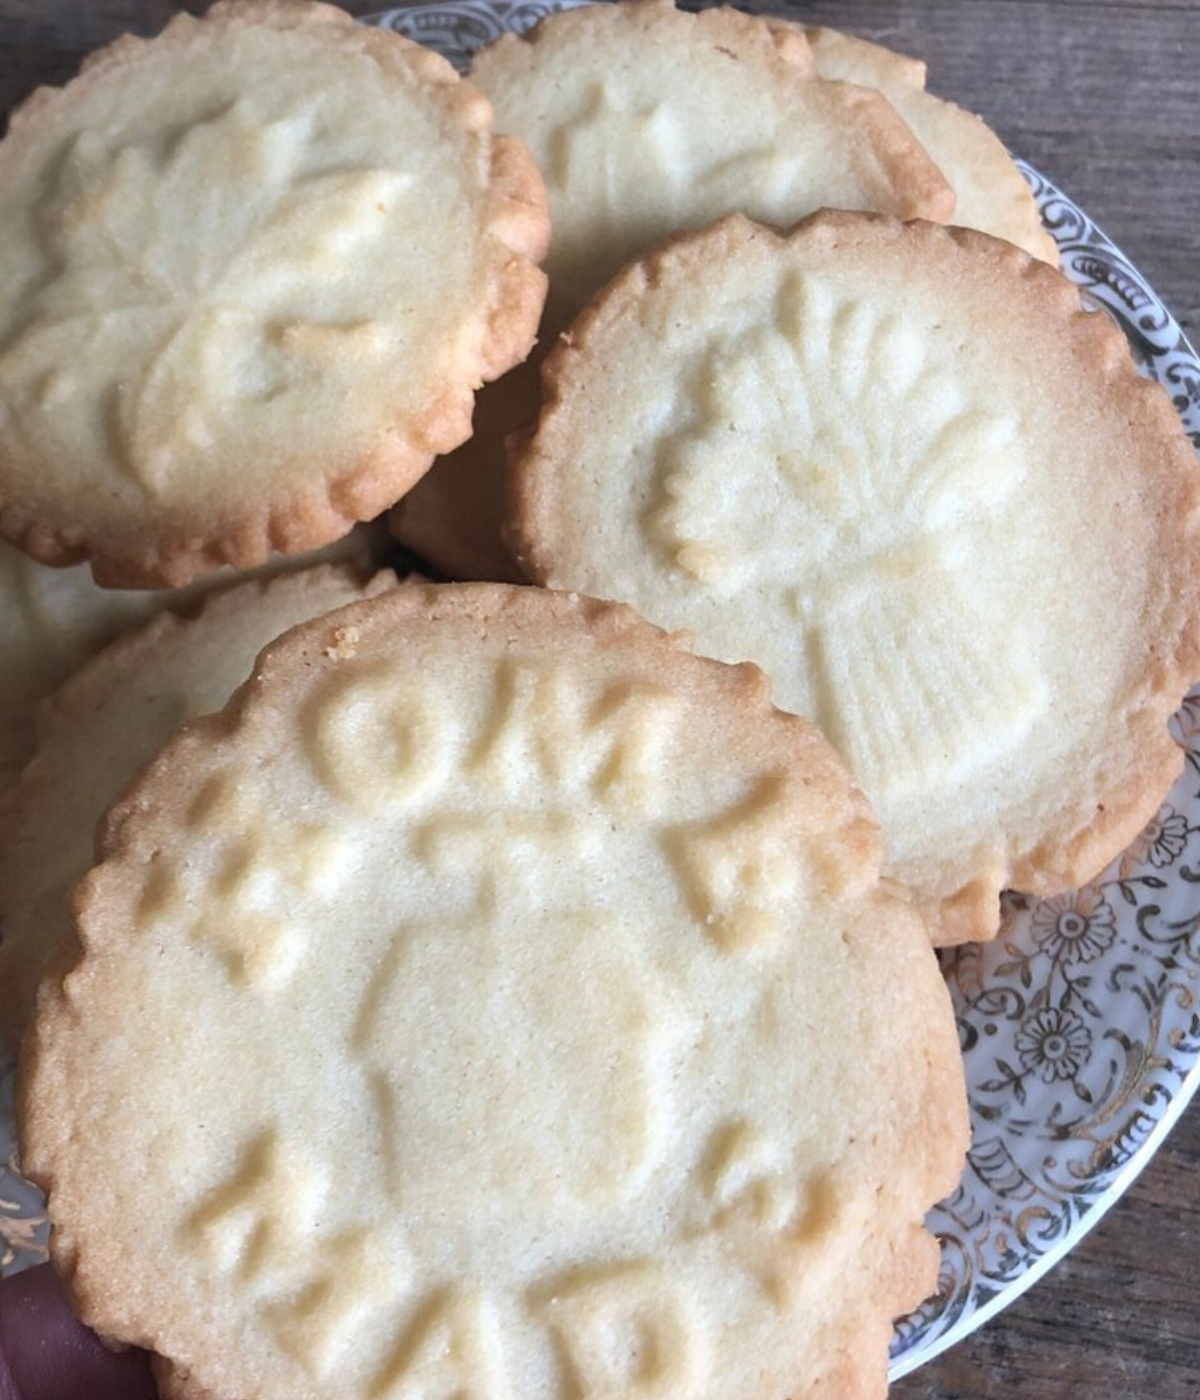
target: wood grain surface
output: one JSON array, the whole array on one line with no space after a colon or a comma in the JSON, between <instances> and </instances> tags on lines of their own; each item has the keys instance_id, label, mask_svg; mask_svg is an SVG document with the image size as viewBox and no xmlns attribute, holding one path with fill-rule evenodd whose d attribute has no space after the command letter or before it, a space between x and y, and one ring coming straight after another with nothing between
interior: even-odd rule
<instances>
[{"instance_id":1,"label":"wood grain surface","mask_svg":"<svg viewBox=\"0 0 1200 1400\"><path fill-rule=\"evenodd\" d=\"M930 89L984 115L1012 149L1032 160L1071 195L1139 266L1195 340L1200 330L1200 0L844 0L790 6L795 16L850 29L927 59ZM1200 1396L1200 1103L1189 1112L1128 1194L1067 1259L1019 1301L969 1339L892 1388L894 1400L1198 1400ZM127 30L151 33L182 7L165 0L0 0L0 108L7 111L38 84L66 80L85 53ZM378 3L350 3L356 15L379 8Z\"/></svg>"}]
</instances>

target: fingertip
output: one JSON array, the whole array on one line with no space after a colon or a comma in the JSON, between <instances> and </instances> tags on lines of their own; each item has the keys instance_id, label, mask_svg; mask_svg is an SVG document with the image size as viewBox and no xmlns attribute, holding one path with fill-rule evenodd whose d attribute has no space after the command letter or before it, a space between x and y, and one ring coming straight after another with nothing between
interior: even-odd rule
<instances>
[{"instance_id":1,"label":"fingertip","mask_svg":"<svg viewBox=\"0 0 1200 1400\"><path fill-rule=\"evenodd\" d=\"M62 1285L50 1266L44 1265L0 1281L0 1400L156 1400L157 1391L145 1353L134 1350L114 1353L75 1318Z\"/></svg>"}]
</instances>

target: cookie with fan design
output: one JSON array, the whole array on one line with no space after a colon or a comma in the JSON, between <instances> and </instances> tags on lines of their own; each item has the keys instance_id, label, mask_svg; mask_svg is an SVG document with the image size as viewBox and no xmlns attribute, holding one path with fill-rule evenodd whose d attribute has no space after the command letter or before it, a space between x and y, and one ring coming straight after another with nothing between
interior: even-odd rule
<instances>
[{"instance_id":1,"label":"cookie with fan design","mask_svg":"<svg viewBox=\"0 0 1200 1400\"><path fill-rule=\"evenodd\" d=\"M775 1395L807 1400L874 1400L884 1392L891 1320L935 1285L938 1251L922 1217L960 1174L967 1133L962 1067L947 990L907 891L880 876L878 831L844 767L811 723L773 708L761 672L700 659L624 607L530 588L413 586L344 609L282 637L222 713L189 727L148 767L106 818L99 863L76 895L83 951L73 969L45 987L25 1054L22 1161L48 1193L55 1252L83 1317L111 1341L139 1342L159 1354L163 1400L355 1400L448 1395L558 1400Z\"/></svg>"},{"instance_id":2,"label":"cookie with fan design","mask_svg":"<svg viewBox=\"0 0 1200 1400\"><path fill-rule=\"evenodd\" d=\"M1194 456L1164 391L1138 376L1120 332L1055 270L982 233L825 212L783 237L737 216L634 265L578 320L545 366L544 407L536 434L512 463L513 544L522 565L540 583L625 599L662 626L691 630L702 653L763 665L780 705L815 718L842 754L876 808L888 845L888 869L918 890L939 943L994 935L1004 886L1046 895L1089 879L1142 828L1183 762L1166 722L1200 669L1200 486Z\"/></svg>"},{"instance_id":3,"label":"cookie with fan design","mask_svg":"<svg viewBox=\"0 0 1200 1400\"><path fill-rule=\"evenodd\" d=\"M322 565L267 581L250 581L221 591L191 620L165 611L148 625L110 644L41 705L38 750L18 781L0 797L0 1036L15 1050L32 1013L36 989L51 959L71 938L70 892L93 864L95 828L106 808L182 723L220 708L251 671L257 652L289 627L395 585L396 575L385 571L366 584L352 569Z\"/></svg>"},{"instance_id":4,"label":"cookie with fan design","mask_svg":"<svg viewBox=\"0 0 1200 1400\"><path fill-rule=\"evenodd\" d=\"M953 214L954 194L935 164L887 101L876 92L816 78L805 31L720 7L692 15L675 9L670 0L627 0L550 14L525 36L507 35L477 53L469 77L494 103L499 127L526 140L547 182L554 231L545 266L551 284L540 334L542 354L584 304L622 265L668 235L705 226L722 215L738 211L783 228L826 205L942 220ZM498 504L505 434L526 426L537 411L536 379L523 368L481 395L480 430L461 450L440 462L395 510L392 525L400 541L453 577L521 579L499 538Z\"/></svg>"},{"instance_id":5,"label":"cookie with fan design","mask_svg":"<svg viewBox=\"0 0 1200 1400\"><path fill-rule=\"evenodd\" d=\"M0 533L46 563L89 559L100 583L130 587L175 586L222 564L251 567L276 550L293 553L329 542L390 506L442 454L469 436L473 391L524 357L533 338L546 284L537 266L549 236L544 187L523 144L494 134L490 103L437 56L387 30L356 25L344 11L312 0L224 0L200 20L181 14L154 40L123 39L93 57L67 88L39 91L13 116L0 157Z\"/></svg>"}]
</instances>

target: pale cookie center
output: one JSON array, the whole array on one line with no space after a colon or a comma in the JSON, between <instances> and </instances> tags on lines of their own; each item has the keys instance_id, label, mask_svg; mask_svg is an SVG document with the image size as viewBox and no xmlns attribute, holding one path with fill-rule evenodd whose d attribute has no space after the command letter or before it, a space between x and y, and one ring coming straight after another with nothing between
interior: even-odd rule
<instances>
[{"instance_id":1,"label":"pale cookie center","mask_svg":"<svg viewBox=\"0 0 1200 1400\"><path fill-rule=\"evenodd\" d=\"M206 862L165 851L140 911L199 949L238 1012L234 1038L288 1036L305 1044L286 1109L273 1084L265 1114L254 1086L235 1152L222 1158L219 1187L190 1198L182 1246L254 1285L267 1326L315 1374L341 1363L372 1326L388 1334L368 1395L507 1394L504 1377L533 1368L526 1395L682 1397L701 1394L730 1275L735 1306L789 1310L821 1261L828 1210L818 1174L799 1170L792 1110L820 1034L797 1014L808 993L796 931L830 898L849 899L873 844L812 835L805 784L785 766L758 767L747 781L709 777L720 755L704 751L701 777L680 762L680 735L704 718L644 671L582 685L555 653L478 665L460 689L436 696L422 667L346 659L315 692L304 718L305 787L287 786L288 801L305 815L274 843L253 838L269 822L231 767L215 773L190 805L189 822L211 850ZM295 1119L321 1078L337 1122ZM187 913L194 900L210 909L202 928ZM329 1027L310 1050L305 1026Z\"/></svg>"},{"instance_id":2,"label":"pale cookie center","mask_svg":"<svg viewBox=\"0 0 1200 1400\"><path fill-rule=\"evenodd\" d=\"M657 1159L669 1110L666 1020L645 988L647 973L610 920L564 909L547 915L523 905L507 912L490 896L461 919L397 929L389 954L373 980L359 1018L355 1037L375 1085L386 1134L388 1173L402 1210L441 1212L449 1202L486 1201L489 1214L543 1215L548 1208L612 1205L634 1194ZM398 1068L388 1047L395 1027L403 1027L407 1043L420 1046L420 1055ZM530 955L530 942L556 948L553 959Z\"/></svg>"},{"instance_id":3,"label":"pale cookie center","mask_svg":"<svg viewBox=\"0 0 1200 1400\"><path fill-rule=\"evenodd\" d=\"M85 403L101 441L109 443L118 469L152 495L173 486L187 454L212 448L231 404L251 411L302 387L342 362L378 363L390 348L390 333L360 294L345 289L339 267L386 236L389 216L405 198L414 177L393 169L320 160L316 112L305 105L263 124L241 99L168 137L146 136L115 147L88 131L73 140L38 218L54 274L37 287L19 321L21 329L0 346L0 383L24 413L77 414Z\"/></svg>"},{"instance_id":4,"label":"pale cookie center","mask_svg":"<svg viewBox=\"0 0 1200 1400\"><path fill-rule=\"evenodd\" d=\"M652 654L600 656L605 617L622 649L629 618L605 612L588 637L488 638L492 657L468 653L477 620L406 650L367 634L333 658L301 709L302 744L278 709L249 702L230 749L213 755L150 856L124 923L138 931L117 977L138 989L139 1013L118 1047L132 1069L127 1112L100 1117L107 1160L156 1158L163 1188L131 1215L158 1268L223 1310L223 1330L255 1337L289 1393L340 1394L363 1400L676 1400L790 1392L796 1359L839 1311L851 1237L875 1223L857 1212L896 1168L891 1100L871 1098L883 1062L878 1045L840 1050L855 1004L873 1001L877 959L857 956L846 930L876 916L904 936L898 906L876 896L875 835L826 756L784 736L756 687L657 643ZM871 1269L906 1223L884 1217L860 1256ZM167 1061L153 1058L172 1010L194 1006ZM867 1172L840 1170L856 1132ZM670 692L658 677L673 665L695 678ZM306 665L326 628L300 635ZM727 704L749 733L713 721Z\"/></svg>"},{"instance_id":5,"label":"pale cookie center","mask_svg":"<svg viewBox=\"0 0 1200 1400\"><path fill-rule=\"evenodd\" d=\"M760 203L780 202L783 192L796 183L798 157L766 137L728 125L720 137L707 130L701 114L667 96L645 100L625 90L628 80L590 82L577 113L547 133L543 161L559 234L551 251L549 268L557 296L569 295L571 315L616 270L638 252L681 227L702 225L725 210L741 207L749 197ZM540 124L526 116L520 129Z\"/></svg>"},{"instance_id":6,"label":"pale cookie center","mask_svg":"<svg viewBox=\"0 0 1200 1400\"><path fill-rule=\"evenodd\" d=\"M838 293L815 278L794 274L784 280L769 321L709 349L698 378L695 415L681 432L661 444L657 457L657 496L641 522L647 542L690 592L720 597L723 609L752 608L750 627L761 626L762 599L769 599L781 632L795 637L787 674L775 674L782 703L811 712L837 745L877 804L959 779L978 751L979 726L986 724L994 753L1014 748L1044 706L1043 687L1029 660L1035 612L1021 606L1027 588L1017 579L1012 590L979 569L979 547L1013 527L1026 472L1017 419L956 378L951 356L897 314Z\"/></svg>"}]
</instances>

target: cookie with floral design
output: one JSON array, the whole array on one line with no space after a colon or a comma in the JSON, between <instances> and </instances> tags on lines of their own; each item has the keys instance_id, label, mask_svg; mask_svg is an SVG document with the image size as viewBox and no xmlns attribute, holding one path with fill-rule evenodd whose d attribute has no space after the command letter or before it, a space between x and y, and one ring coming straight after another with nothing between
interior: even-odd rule
<instances>
[{"instance_id":1,"label":"cookie with floral design","mask_svg":"<svg viewBox=\"0 0 1200 1400\"><path fill-rule=\"evenodd\" d=\"M491 105L441 58L387 30L356 25L342 10L308 0L224 0L200 20L180 15L153 41L125 38L93 57L67 88L38 91L14 116L0 150L0 533L46 563L89 560L100 583L130 587L175 586L223 564L252 567L274 550L293 553L329 542L393 504L434 459L468 437L474 390L524 357L533 339L546 285L537 266L549 236L544 186L523 144L494 134Z\"/></svg>"},{"instance_id":2,"label":"cookie with floral design","mask_svg":"<svg viewBox=\"0 0 1200 1400\"><path fill-rule=\"evenodd\" d=\"M940 944L994 935L1003 887L1049 896L1092 878L1148 821L1183 762L1166 722L1200 669L1200 485L1193 453L1164 391L1138 377L1121 334L1055 270L982 233L826 212L784 237L736 216L633 265L576 322L544 367L544 407L535 437L518 450L512 471L512 541L521 564L538 583L626 599L663 626L688 629L707 655L757 661L772 678L778 703L816 719L849 764L882 819L891 873L915 886Z\"/></svg>"},{"instance_id":3,"label":"cookie with floral design","mask_svg":"<svg viewBox=\"0 0 1200 1400\"><path fill-rule=\"evenodd\" d=\"M880 875L880 838L861 793L815 726L773 708L761 672L701 659L624 607L530 588L400 587L286 634L223 711L182 731L105 818L100 861L76 894L82 955L43 991L25 1055L22 1161L49 1193L53 1250L84 1318L112 1342L137 1342L158 1352L163 1400L381 1400L385 1397L794 1397L798 1400L875 1400L884 1393L892 1320L936 1285L938 1249L923 1216L960 1177L967 1137L963 1071L948 993L909 893Z\"/></svg>"}]
</instances>

